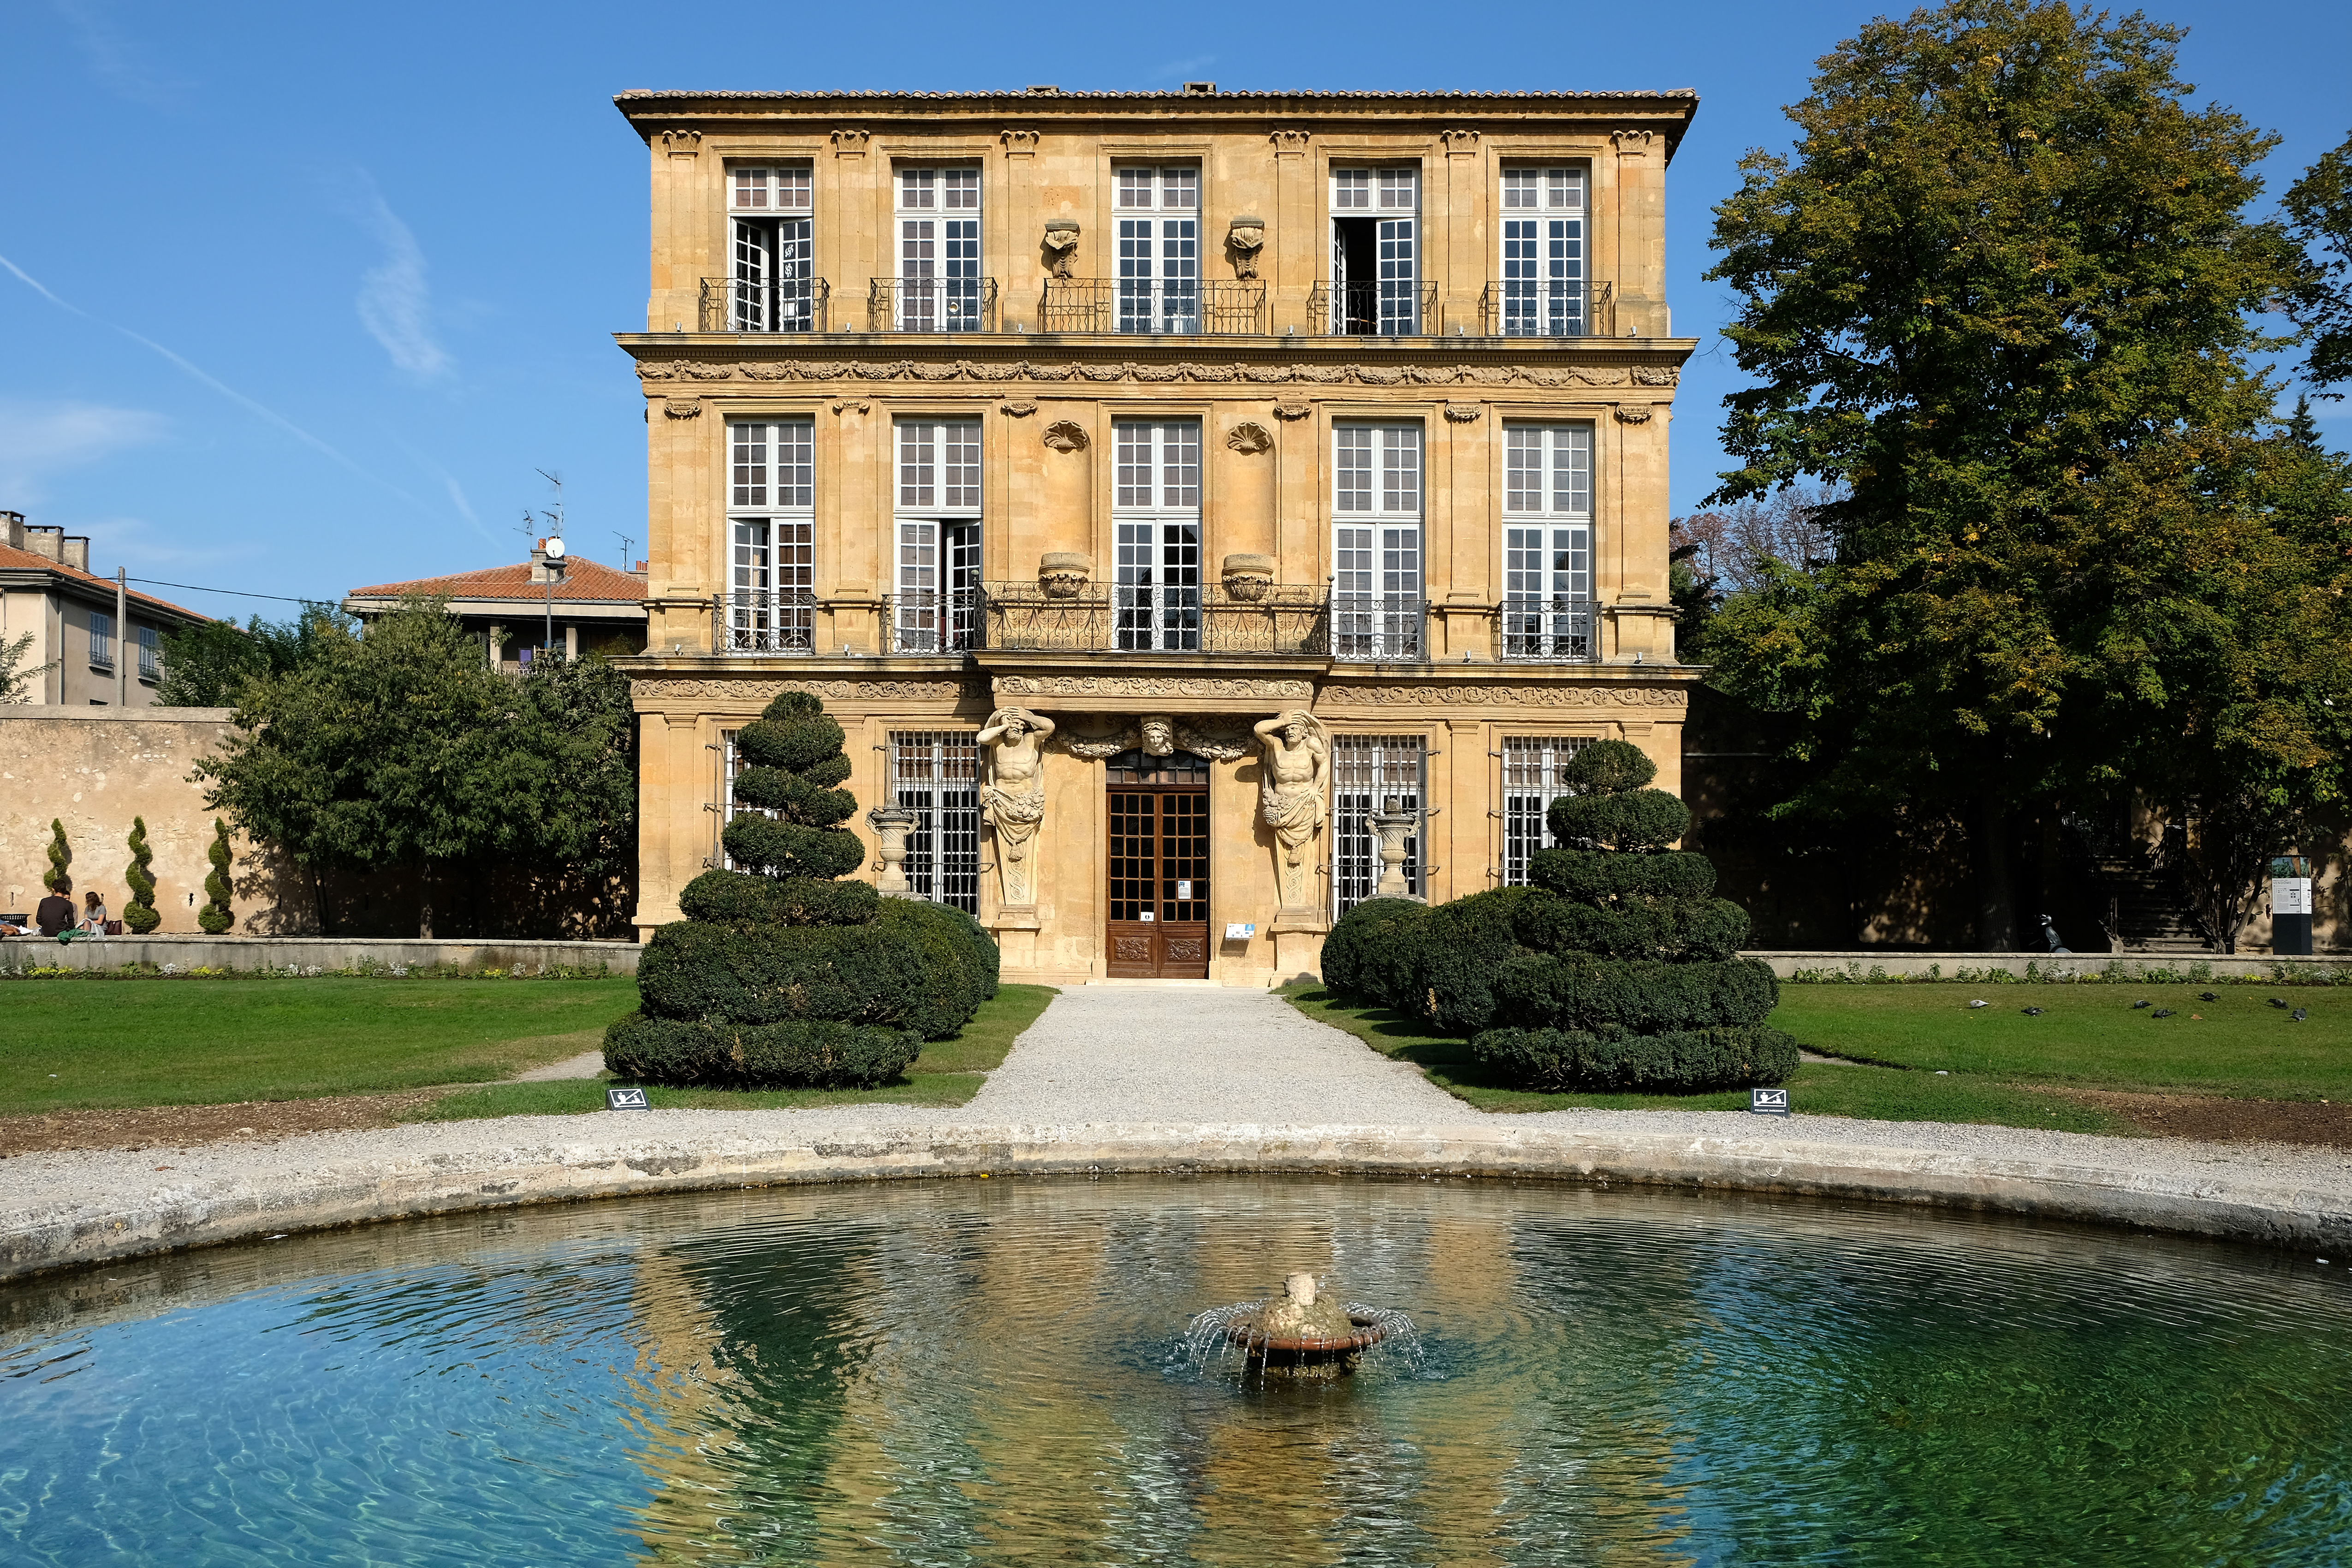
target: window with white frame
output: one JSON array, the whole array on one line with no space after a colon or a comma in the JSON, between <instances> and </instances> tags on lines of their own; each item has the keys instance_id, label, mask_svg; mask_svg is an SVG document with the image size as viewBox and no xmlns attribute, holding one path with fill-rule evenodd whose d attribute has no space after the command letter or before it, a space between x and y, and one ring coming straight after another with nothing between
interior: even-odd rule
<instances>
[{"instance_id":1,"label":"window with white frame","mask_svg":"<svg viewBox=\"0 0 2352 1568\"><path fill-rule=\"evenodd\" d=\"M1585 252L1586 181L1581 166L1568 166L1505 168L1502 176L1499 333L1506 336L1569 336L1589 332Z\"/></svg>"},{"instance_id":2,"label":"window with white frame","mask_svg":"<svg viewBox=\"0 0 2352 1568\"><path fill-rule=\"evenodd\" d=\"M89 662L94 668L111 669L114 664L114 620L110 614L91 611L89 616Z\"/></svg>"},{"instance_id":3,"label":"window with white frame","mask_svg":"<svg viewBox=\"0 0 2352 1568\"><path fill-rule=\"evenodd\" d=\"M1503 861L1500 879L1505 885L1528 886L1529 867L1535 852L1551 846L1547 814L1552 802L1574 792L1562 782L1559 772L1569 760L1591 742L1588 737L1507 736L1503 739Z\"/></svg>"},{"instance_id":4,"label":"window with white frame","mask_svg":"<svg viewBox=\"0 0 2352 1568\"><path fill-rule=\"evenodd\" d=\"M754 816L772 818L779 815L773 810L751 806L738 800L735 791L736 782L744 765L739 747L740 730L727 730L720 731L718 827L718 840L705 865L730 870L746 869L733 861L725 850L723 837L726 826L739 816Z\"/></svg>"},{"instance_id":5,"label":"window with white frame","mask_svg":"<svg viewBox=\"0 0 2352 1568\"><path fill-rule=\"evenodd\" d=\"M1339 424L1334 426L1334 518L1331 612L1332 649L1336 658L1368 660L1420 660L1423 647L1422 428L1419 425Z\"/></svg>"},{"instance_id":6,"label":"window with white frame","mask_svg":"<svg viewBox=\"0 0 2352 1568\"><path fill-rule=\"evenodd\" d=\"M1335 168L1330 175L1331 250L1330 332L1359 335L1415 335L1423 331L1418 240L1418 168Z\"/></svg>"},{"instance_id":7,"label":"window with white frame","mask_svg":"<svg viewBox=\"0 0 2352 1568\"><path fill-rule=\"evenodd\" d=\"M1199 171L1195 166L1120 166L1115 170L1118 264L1116 321L1118 332L1191 333L1200 331Z\"/></svg>"},{"instance_id":8,"label":"window with white frame","mask_svg":"<svg viewBox=\"0 0 2352 1568\"><path fill-rule=\"evenodd\" d=\"M981 173L978 167L906 167L897 169L895 219L898 243L896 326L902 331L949 331L980 330L985 303L981 255Z\"/></svg>"},{"instance_id":9,"label":"window with white frame","mask_svg":"<svg viewBox=\"0 0 2352 1568\"><path fill-rule=\"evenodd\" d=\"M917 823L907 837L904 871L911 889L920 896L978 914L981 814L978 794L976 731L892 731L888 737L891 800L916 814Z\"/></svg>"},{"instance_id":10,"label":"window with white frame","mask_svg":"<svg viewBox=\"0 0 2352 1568\"><path fill-rule=\"evenodd\" d=\"M973 646L982 561L981 424L978 420L905 418L896 425L898 468L893 525L895 537L894 594L890 621L894 652L920 654L961 650Z\"/></svg>"},{"instance_id":11,"label":"window with white frame","mask_svg":"<svg viewBox=\"0 0 2352 1568\"><path fill-rule=\"evenodd\" d=\"M728 170L733 251L727 320L730 330L740 331L807 331L816 328L816 288L814 272L813 176L810 165L735 166Z\"/></svg>"},{"instance_id":12,"label":"window with white frame","mask_svg":"<svg viewBox=\"0 0 2352 1568\"><path fill-rule=\"evenodd\" d=\"M1332 737L1330 752L1333 912L1336 917L1373 894L1382 872L1378 833L1370 819L1393 801L1398 811L1415 815L1417 826L1406 840L1402 869L1408 890L1419 896L1425 893L1422 846L1426 819L1426 742L1417 735L1341 735Z\"/></svg>"},{"instance_id":13,"label":"window with white frame","mask_svg":"<svg viewBox=\"0 0 2352 1568\"><path fill-rule=\"evenodd\" d=\"M1114 426L1114 626L1118 649L1195 651L1201 647L1202 571L1201 427L1197 421L1118 421Z\"/></svg>"},{"instance_id":14,"label":"window with white frame","mask_svg":"<svg viewBox=\"0 0 2352 1568\"><path fill-rule=\"evenodd\" d=\"M729 486L730 577L721 651L736 653L812 653L814 630L813 421L803 419L730 423Z\"/></svg>"},{"instance_id":15,"label":"window with white frame","mask_svg":"<svg viewBox=\"0 0 2352 1568\"><path fill-rule=\"evenodd\" d=\"M1591 427L1584 425L1509 424L1506 426L1502 638L1502 657L1585 661L1597 657L1592 574Z\"/></svg>"}]
</instances>

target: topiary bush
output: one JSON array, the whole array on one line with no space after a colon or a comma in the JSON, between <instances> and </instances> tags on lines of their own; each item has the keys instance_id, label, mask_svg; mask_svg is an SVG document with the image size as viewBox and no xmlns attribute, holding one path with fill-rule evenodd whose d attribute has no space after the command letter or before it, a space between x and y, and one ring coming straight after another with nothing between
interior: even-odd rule
<instances>
[{"instance_id":1,"label":"topiary bush","mask_svg":"<svg viewBox=\"0 0 2352 1568\"><path fill-rule=\"evenodd\" d=\"M46 849L50 869L43 877L43 885L52 895L64 896L72 890L69 870L72 854L61 820L53 818L51 840Z\"/></svg>"},{"instance_id":2,"label":"topiary bush","mask_svg":"<svg viewBox=\"0 0 2352 1568\"><path fill-rule=\"evenodd\" d=\"M147 842L143 817L134 816L134 824L126 842L132 857L124 873L129 895L121 918L132 933L143 935L153 931L161 923L161 916L152 905L157 885L148 868L153 855Z\"/></svg>"},{"instance_id":3,"label":"topiary bush","mask_svg":"<svg viewBox=\"0 0 2352 1568\"><path fill-rule=\"evenodd\" d=\"M1323 984L1333 992L1417 1015L1422 1012L1419 984L1419 929L1431 914L1430 906L1416 899L1372 898L1355 904L1336 921L1322 948L1320 969Z\"/></svg>"},{"instance_id":4,"label":"topiary bush","mask_svg":"<svg viewBox=\"0 0 2352 1568\"><path fill-rule=\"evenodd\" d=\"M657 930L643 953L638 973L641 1009L606 1031L605 1063L616 1074L660 1083L752 1087L868 1087L898 1078L920 1051L922 1040L953 1035L997 987L998 951L987 933L965 912L924 901L881 898L869 884L835 880L863 864L866 847L843 825L856 811L842 731L812 695L788 691L740 732L737 800L775 815L737 816L721 838L738 869L698 875L679 896L684 919Z\"/></svg>"},{"instance_id":5,"label":"topiary bush","mask_svg":"<svg viewBox=\"0 0 2352 1568\"><path fill-rule=\"evenodd\" d=\"M228 830L224 820L215 818L215 838L207 849L207 858L212 867L204 884L208 901L198 910L198 924L208 934L217 936L228 932L235 922L230 904L232 893L230 876L232 860Z\"/></svg>"},{"instance_id":6,"label":"topiary bush","mask_svg":"<svg viewBox=\"0 0 2352 1568\"><path fill-rule=\"evenodd\" d=\"M1678 798L1650 786L1655 763L1629 742L1604 740L1583 748L1560 772L1572 793L1554 802L1547 817L1556 846L1530 858L1531 888L1495 889L1437 907L1419 931L1423 1012L1442 1029L1472 1036L1473 1055L1506 1081L1533 1089L1685 1092L1782 1082L1798 1063L1795 1040L1764 1023L1777 1003L1777 982L1761 961L1739 958L1750 924L1738 906L1713 896L1714 870L1703 856L1665 848L1689 829L1689 810Z\"/></svg>"}]
</instances>

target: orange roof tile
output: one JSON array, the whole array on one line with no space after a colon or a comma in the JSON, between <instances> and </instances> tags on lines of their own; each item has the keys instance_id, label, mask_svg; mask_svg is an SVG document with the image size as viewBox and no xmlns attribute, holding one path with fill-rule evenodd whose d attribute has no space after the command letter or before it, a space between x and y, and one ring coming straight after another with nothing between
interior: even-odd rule
<instances>
[{"instance_id":1,"label":"orange roof tile","mask_svg":"<svg viewBox=\"0 0 2352 1568\"><path fill-rule=\"evenodd\" d=\"M464 599L543 601L547 587L530 581L530 563L520 563L484 570L351 589L345 598L394 598L412 595ZM636 576L587 559L571 558L564 579L554 585L553 597L557 600L638 603L646 596L646 584Z\"/></svg>"},{"instance_id":2,"label":"orange roof tile","mask_svg":"<svg viewBox=\"0 0 2352 1568\"><path fill-rule=\"evenodd\" d=\"M0 543L0 570L43 570L110 595L117 589L115 581L53 560L37 552ZM164 610L197 622L210 621L215 618L135 589L128 590L129 600Z\"/></svg>"}]
</instances>

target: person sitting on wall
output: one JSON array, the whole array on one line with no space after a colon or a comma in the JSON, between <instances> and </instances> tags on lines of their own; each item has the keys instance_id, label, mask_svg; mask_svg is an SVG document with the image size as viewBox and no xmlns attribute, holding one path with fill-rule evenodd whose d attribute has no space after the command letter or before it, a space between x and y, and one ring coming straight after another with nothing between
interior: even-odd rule
<instances>
[{"instance_id":1,"label":"person sitting on wall","mask_svg":"<svg viewBox=\"0 0 2352 1568\"><path fill-rule=\"evenodd\" d=\"M96 937L103 937L110 915L98 889L89 889L85 895L85 912L79 925L81 934Z\"/></svg>"},{"instance_id":2,"label":"person sitting on wall","mask_svg":"<svg viewBox=\"0 0 2352 1568\"><path fill-rule=\"evenodd\" d=\"M42 937L55 937L75 925L77 917L74 906L70 898L71 883L68 880L39 901L35 913L35 923Z\"/></svg>"}]
</instances>

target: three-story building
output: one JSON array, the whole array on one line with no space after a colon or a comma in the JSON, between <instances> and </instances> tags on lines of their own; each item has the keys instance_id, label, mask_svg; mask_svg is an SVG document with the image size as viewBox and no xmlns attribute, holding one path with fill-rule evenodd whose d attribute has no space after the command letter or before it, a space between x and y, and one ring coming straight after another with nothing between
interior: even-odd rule
<instances>
[{"instance_id":1,"label":"three-story building","mask_svg":"<svg viewBox=\"0 0 2352 1568\"><path fill-rule=\"evenodd\" d=\"M871 875L971 910L998 934L1013 978L1202 977L1252 985L1313 971L1328 921L1382 883L1435 900L1525 879L1562 759L1593 737L1633 741L1675 788L1689 670L1675 663L1668 590L1667 424L1688 340L1673 337L1664 291L1663 176L1697 104L1694 93L1221 93L1201 82L1176 93L624 93L616 101L650 148L653 221L648 331L620 335L646 395L650 548L646 656L630 664L643 721L640 928L677 919L678 889L723 857L736 731L782 689L814 691L849 732L859 801L902 813L860 828L877 847Z\"/></svg>"}]
</instances>

